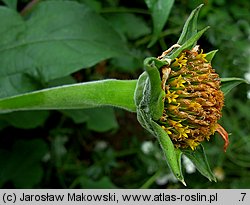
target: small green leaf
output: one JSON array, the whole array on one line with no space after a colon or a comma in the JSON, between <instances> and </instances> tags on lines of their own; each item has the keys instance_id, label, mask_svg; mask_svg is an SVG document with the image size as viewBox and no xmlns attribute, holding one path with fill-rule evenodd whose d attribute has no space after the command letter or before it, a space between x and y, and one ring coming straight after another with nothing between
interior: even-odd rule
<instances>
[{"instance_id":1,"label":"small green leaf","mask_svg":"<svg viewBox=\"0 0 250 205\"><path fill-rule=\"evenodd\" d=\"M206 155L205 151L202 145L201 145L197 147L195 151L193 151L189 149L182 150L183 154L185 154L194 164L198 170L202 175L206 177L211 181L217 181L213 173L210 168Z\"/></svg>"},{"instance_id":2,"label":"small green leaf","mask_svg":"<svg viewBox=\"0 0 250 205\"><path fill-rule=\"evenodd\" d=\"M197 7L197 8L192 11L185 23L181 34L177 43L178 44L182 45L183 44L189 39L196 35L197 31L197 20L199 13L200 10L203 5L202 3L201 5Z\"/></svg>"},{"instance_id":3,"label":"small green leaf","mask_svg":"<svg viewBox=\"0 0 250 205\"><path fill-rule=\"evenodd\" d=\"M219 50L215 50L211 51L207 53L206 52L206 57L205 57L207 61L211 63L211 62L215 55L218 51Z\"/></svg>"},{"instance_id":4,"label":"small green leaf","mask_svg":"<svg viewBox=\"0 0 250 205\"><path fill-rule=\"evenodd\" d=\"M248 83L247 81L241 78L235 78L231 77L233 78L221 78L221 90L223 91L224 95L227 95L233 88L242 83Z\"/></svg>"},{"instance_id":5,"label":"small green leaf","mask_svg":"<svg viewBox=\"0 0 250 205\"><path fill-rule=\"evenodd\" d=\"M153 22L153 36L150 43L149 43L148 47L151 47L157 40L167 20L171 10L174 3L174 0L145 0L146 3L151 13L152 18Z\"/></svg>"}]
</instances>

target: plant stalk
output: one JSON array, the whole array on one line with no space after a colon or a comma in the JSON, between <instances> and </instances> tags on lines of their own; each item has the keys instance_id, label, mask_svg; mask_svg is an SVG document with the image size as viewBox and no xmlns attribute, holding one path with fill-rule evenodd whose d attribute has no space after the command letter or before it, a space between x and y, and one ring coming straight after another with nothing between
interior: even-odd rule
<instances>
[{"instance_id":1,"label":"plant stalk","mask_svg":"<svg viewBox=\"0 0 250 205\"><path fill-rule=\"evenodd\" d=\"M132 112L136 112L136 106L134 100L134 94L136 86L137 80L103 80L99 81L95 81L91 82L74 84L46 89L23 94L2 99L0 99L0 113L13 112L11 111L34 110L73 109L90 108L104 106L112 106L122 108Z\"/></svg>"}]
</instances>

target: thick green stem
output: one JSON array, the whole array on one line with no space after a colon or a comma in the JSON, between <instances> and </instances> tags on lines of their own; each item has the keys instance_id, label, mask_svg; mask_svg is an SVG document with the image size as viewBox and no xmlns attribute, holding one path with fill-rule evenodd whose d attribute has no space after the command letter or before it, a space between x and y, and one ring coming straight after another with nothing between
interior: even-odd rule
<instances>
[{"instance_id":1,"label":"thick green stem","mask_svg":"<svg viewBox=\"0 0 250 205\"><path fill-rule=\"evenodd\" d=\"M33 92L11 97L5 98L0 100L0 113L4 113L8 112L24 110L38 110L61 109L76 109L96 107L105 106L113 106L125 109L129 111L136 112L136 106L134 100L134 94L137 80L104 80L98 81L62 86Z\"/></svg>"}]
</instances>

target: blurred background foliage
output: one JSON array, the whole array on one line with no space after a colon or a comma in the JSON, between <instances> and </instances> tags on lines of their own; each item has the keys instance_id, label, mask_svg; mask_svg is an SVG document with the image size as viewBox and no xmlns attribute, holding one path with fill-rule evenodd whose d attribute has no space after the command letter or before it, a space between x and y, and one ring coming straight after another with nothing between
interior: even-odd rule
<instances>
[{"instance_id":1,"label":"blurred background foliage","mask_svg":"<svg viewBox=\"0 0 250 205\"><path fill-rule=\"evenodd\" d=\"M250 1L200 0L195 1L185 0L168 1L154 0L71 0L68 5L78 9L71 11L59 1L53 1L57 9L53 13L53 8L39 6L49 1L9 0L2 0L0 12L1 35L0 50L0 97L4 97L53 86L110 78L125 79L136 79L143 71L142 63L145 57L158 56L177 41L184 23L190 12L200 4L204 4L199 17L200 29L209 24L210 28L198 42L206 52L216 49L220 50L213 61L213 66L222 77L242 77L250 81ZM0 188L171 188L184 188L171 174L155 139L138 124L135 114L107 107L103 108L80 110L44 111L17 112L0 115ZM199 174L187 158L183 158L187 188L250 188L250 86L243 84L233 89L226 97L221 123L230 134L230 145L226 153L223 152L223 142L217 134L204 144L211 167L218 179L217 183L210 182ZM32 44L33 39L47 39L61 37L67 39L70 35L86 38L85 44L74 45L69 43L61 44L42 43L38 45L22 45L13 54L11 45L18 45L23 37L28 44ZM27 21L25 34L15 35L22 27L22 21ZM35 63L23 53L28 51L36 61ZM164 9L155 5L167 5ZM38 3L33 5L29 2Z\"/></svg>"}]
</instances>

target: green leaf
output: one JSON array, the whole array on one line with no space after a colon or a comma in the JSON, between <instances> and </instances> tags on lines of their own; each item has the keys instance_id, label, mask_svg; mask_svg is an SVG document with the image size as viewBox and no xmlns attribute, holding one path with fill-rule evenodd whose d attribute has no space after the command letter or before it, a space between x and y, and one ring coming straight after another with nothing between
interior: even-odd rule
<instances>
[{"instance_id":1,"label":"green leaf","mask_svg":"<svg viewBox=\"0 0 250 205\"><path fill-rule=\"evenodd\" d=\"M124 38L124 40L129 39L134 40L145 35L149 34L151 30L150 29L148 25L146 23L144 19L134 14L130 13L121 13L117 14L109 14L104 17L110 22L117 32L119 32Z\"/></svg>"},{"instance_id":2,"label":"green leaf","mask_svg":"<svg viewBox=\"0 0 250 205\"><path fill-rule=\"evenodd\" d=\"M94 189L101 189L103 188L108 189L112 189L116 188L116 187L109 178L105 176L96 181L88 177L83 176L76 180L80 184L81 188Z\"/></svg>"},{"instance_id":3,"label":"green leaf","mask_svg":"<svg viewBox=\"0 0 250 205\"><path fill-rule=\"evenodd\" d=\"M237 78L231 77L233 78L221 78L221 90L223 91L224 95L227 95L233 88L242 83L248 83L247 81L241 78Z\"/></svg>"},{"instance_id":4,"label":"green leaf","mask_svg":"<svg viewBox=\"0 0 250 205\"><path fill-rule=\"evenodd\" d=\"M136 85L137 80L102 80L104 81L99 81L84 83L74 84L56 87L33 92L11 97L2 99L0 99L0 113L15 111L28 110L37 110L60 109L75 109L90 108L104 106L113 106L129 110L130 111L135 112L136 108L134 100L134 93Z\"/></svg>"},{"instance_id":5,"label":"green leaf","mask_svg":"<svg viewBox=\"0 0 250 205\"><path fill-rule=\"evenodd\" d=\"M11 125L18 128L26 129L30 129L35 128L44 124L49 115L49 112L47 111L25 111L23 112L16 112L0 115L0 119L5 121L9 123Z\"/></svg>"},{"instance_id":6,"label":"green leaf","mask_svg":"<svg viewBox=\"0 0 250 205\"><path fill-rule=\"evenodd\" d=\"M117 56L128 54L128 49L118 34L105 19L82 4L71 1L45 1L40 3L34 8L26 21L21 18L18 13L12 10L4 8L0 8L0 18L6 20L0 22L0 31L1 35L0 44L0 75L3 77L8 77L17 73L28 73L38 78L42 79L46 82L53 79L65 76L77 70L91 66L105 59Z\"/></svg>"},{"instance_id":7,"label":"green leaf","mask_svg":"<svg viewBox=\"0 0 250 205\"><path fill-rule=\"evenodd\" d=\"M118 123L117 123L114 111L112 108L92 108L94 109L89 109L85 111L88 113L89 118L87 122L87 125L88 129L98 132L105 132L113 129L117 129L118 127Z\"/></svg>"},{"instance_id":8,"label":"green leaf","mask_svg":"<svg viewBox=\"0 0 250 205\"><path fill-rule=\"evenodd\" d=\"M12 9L16 10L17 4L17 0L2 0L6 5Z\"/></svg>"},{"instance_id":9,"label":"green leaf","mask_svg":"<svg viewBox=\"0 0 250 205\"><path fill-rule=\"evenodd\" d=\"M201 145L197 147L195 151L188 149L182 150L183 154L185 154L194 164L198 170L202 175L206 177L211 181L217 181L213 173L210 168L206 155L205 151L202 145Z\"/></svg>"},{"instance_id":10,"label":"green leaf","mask_svg":"<svg viewBox=\"0 0 250 205\"><path fill-rule=\"evenodd\" d=\"M42 180L43 170L41 164L41 160L48 150L47 146L43 140L37 139L36 139L26 141L22 140L18 140L13 146L11 151L5 150L0 150L0 163L1 167L0 172L0 187L7 181L12 181L16 188L32 188Z\"/></svg>"},{"instance_id":11,"label":"green leaf","mask_svg":"<svg viewBox=\"0 0 250 205\"><path fill-rule=\"evenodd\" d=\"M17 73L7 77L0 77L0 88L1 86L0 92L0 96L1 98L6 97L13 95L15 95L26 92L32 91L37 89L41 89L41 84L36 80L27 74Z\"/></svg>"},{"instance_id":12,"label":"green leaf","mask_svg":"<svg viewBox=\"0 0 250 205\"><path fill-rule=\"evenodd\" d=\"M62 112L67 116L68 116L73 119L75 123L81 123L86 122L87 124L87 128L94 131L99 132L105 132L111 130L117 129L118 128L118 124L116 120L115 114L113 108L107 107L104 107L100 108L95 108L79 110L63 110Z\"/></svg>"},{"instance_id":13,"label":"green leaf","mask_svg":"<svg viewBox=\"0 0 250 205\"><path fill-rule=\"evenodd\" d=\"M174 3L174 0L145 0L146 3L151 13L152 18L153 22L153 36L150 43L149 43L148 47L151 47L157 40L169 16L171 10Z\"/></svg>"},{"instance_id":14,"label":"green leaf","mask_svg":"<svg viewBox=\"0 0 250 205\"><path fill-rule=\"evenodd\" d=\"M185 23L181 34L177 43L178 44L182 45L183 44L189 39L196 35L197 31L197 21L198 15L200 10L203 5L202 3L201 5L197 7L197 8L193 10L188 18Z\"/></svg>"},{"instance_id":15,"label":"green leaf","mask_svg":"<svg viewBox=\"0 0 250 205\"><path fill-rule=\"evenodd\" d=\"M219 50L215 50L211 51L207 53L206 52L206 57L205 57L207 61L211 63L211 62L215 55L218 51Z\"/></svg>"}]
</instances>

